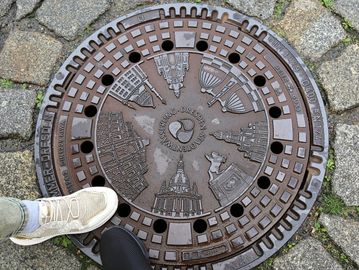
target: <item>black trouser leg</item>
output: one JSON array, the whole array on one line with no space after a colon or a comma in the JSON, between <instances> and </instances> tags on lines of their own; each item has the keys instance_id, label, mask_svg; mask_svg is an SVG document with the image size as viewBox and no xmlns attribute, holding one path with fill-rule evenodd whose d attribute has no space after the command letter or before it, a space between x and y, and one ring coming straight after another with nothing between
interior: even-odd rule
<instances>
[{"instance_id":1,"label":"black trouser leg","mask_svg":"<svg viewBox=\"0 0 359 270\"><path fill-rule=\"evenodd\" d=\"M135 235L121 227L113 227L103 233L100 244L101 256L103 266L105 270L147 270L151 269L148 258L148 254L142 242Z\"/></svg>"}]
</instances>

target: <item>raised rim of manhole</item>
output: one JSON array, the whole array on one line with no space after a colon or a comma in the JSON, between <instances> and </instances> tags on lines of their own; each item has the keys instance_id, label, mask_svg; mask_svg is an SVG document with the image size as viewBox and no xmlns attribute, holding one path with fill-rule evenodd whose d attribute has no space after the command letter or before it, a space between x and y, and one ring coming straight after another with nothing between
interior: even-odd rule
<instances>
[{"instance_id":1,"label":"raised rim of manhole","mask_svg":"<svg viewBox=\"0 0 359 270\"><path fill-rule=\"evenodd\" d=\"M249 269L259 264L283 246L300 227L318 196L324 176L328 149L328 137L326 113L319 91L311 74L297 54L288 44L257 20L226 8L191 4L169 4L145 8L123 16L103 27L88 38L70 55L56 75L47 91L37 124L35 152L38 178L44 197L65 195L89 186L105 186L113 188L119 196L119 208L115 215L100 228L89 233L71 237L77 246L92 259L101 264L99 253L101 233L111 226L124 226L145 242L154 269Z\"/></svg>"}]
</instances>

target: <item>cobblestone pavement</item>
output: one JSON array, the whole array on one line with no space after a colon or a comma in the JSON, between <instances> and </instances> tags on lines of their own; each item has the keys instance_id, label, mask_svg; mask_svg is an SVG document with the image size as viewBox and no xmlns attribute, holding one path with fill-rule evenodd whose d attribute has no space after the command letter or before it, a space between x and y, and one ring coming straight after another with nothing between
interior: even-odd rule
<instances>
[{"instance_id":1,"label":"cobblestone pavement","mask_svg":"<svg viewBox=\"0 0 359 270\"><path fill-rule=\"evenodd\" d=\"M274 256L256 269L359 269L359 181L359 82L359 0L229 0L224 2L212 0L208 3L234 8L242 12L259 18L292 44L302 57L314 75L322 91L322 95L327 107L331 140L331 150L322 194L306 223L287 245ZM97 29L119 16L140 6L158 4L162 1L88 0L0 0L0 160L0 196L13 196L21 198L36 198L40 196L36 180L33 156L34 123L46 88L54 73L65 59L80 43L83 39ZM36 247L18 247L7 241L0 243L0 269L98 269L64 237Z\"/></svg>"}]
</instances>

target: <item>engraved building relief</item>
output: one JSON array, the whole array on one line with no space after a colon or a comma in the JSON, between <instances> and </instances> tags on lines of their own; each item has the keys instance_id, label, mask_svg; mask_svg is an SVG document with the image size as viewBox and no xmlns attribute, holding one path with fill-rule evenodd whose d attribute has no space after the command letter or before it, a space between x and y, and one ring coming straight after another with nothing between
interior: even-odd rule
<instances>
[{"instance_id":1,"label":"engraved building relief","mask_svg":"<svg viewBox=\"0 0 359 270\"><path fill-rule=\"evenodd\" d=\"M147 181L145 180L144 175L147 172L148 168L145 155L145 147L149 144L149 140L141 138L134 129L131 123L125 122L122 113L114 113L110 112L100 114L97 127L97 134L98 154L103 168L113 187L123 196L130 200L134 200L148 185Z\"/></svg>"},{"instance_id":2,"label":"engraved building relief","mask_svg":"<svg viewBox=\"0 0 359 270\"><path fill-rule=\"evenodd\" d=\"M206 93L212 96L212 99L207 102L209 107L213 106L217 101L220 103L223 112L229 112L239 114L255 111L255 112L263 110L263 106L255 89L251 89L248 83L248 79L237 69L227 64L223 60L205 55L200 63L202 63L199 74L199 80L202 93ZM225 84L219 90L215 90L223 83Z\"/></svg>"},{"instance_id":3,"label":"engraved building relief","mask_svg":"<svg viewBox=\"0 0 359 270\"><path fill-rule=\"evenodd\" d=\"M155 200L152 208L152 212L157 213L167 216L180 217L185 217L199 215L203 213L202 204L202 196L198 193L198 189L196 183L191 186L190 180L185 172L184 167L183 155L181 154L178 162L176 171L169 181L165 180L163 181L159 192L155 194Z\"/></svg>"},{"instance_id":4,"label":"engraved building relief","mask_svg":"<svg viewBox=\"0 0 359 270\"><path fill-rule=\"evenodd\" d=\"M183 82L185 75L189 68L189 52L177 52L175 53L169 53L158 56L154 58L158 73L163 76L169 85L169 89L173 91L176 97L179 98L181 93L180 94L180 90L183 86Z\"/></svg>"},{"instance_id":5,"label":"engraved building relief","mask_svg":"<svg viewBox=\"0 0 359 270\"><path fill-rule=\"evenodd\" d=\"M206 154L205 156L211 163L208 171L210 178L209 182L209 186L211 190L221 206L224 206L232 201L241 195L251 183L253 178L244 171L238 164L232 163L224 170L220 170L221 165L226 162L226 157L216 152L212 152L210 155Z\"/></svg>"},{"instance_id":6,"label":"engraved building relief","mask_svg":"<svg viewBox=\"0 0 359 270\"><path fill-rule=\"evenodd\" d=\"M241 128L239 132L237 131L216 131L212 134L210 134L219 140L223 140L226 142L238 145L238 150L245 153L244 156L252 161L259 162L259 163L263 162L267 151L268 130L268 126L266 122L254 122L256 123L251 123L245 128Z\"/></svg>"},{"instance_id":7,"label":"engraved building relief","mask_svg":"<svg viewBox=\"0 0 359 270\"><path fill-rule=\"evenodd\" d=\"M207 64L202 64L200 72L200 78L201 92L206 93L212 96L212 100L208 101L208 106L211 107L217 100L221 104L223 113L224 112L241 113L245 113L252 110L245 107L242 101L237 92L233 92L228 99L222 99L226 94L236 86L238 86L238 81L232 77L218 92L214 92L214 88L218 87L222 83L229 71L229 69L226 69L222 63L218 68L211 66Z\"/></svg>"},{"instance_id":8,"label":"engraved building relief","mask_svg":"<svg viewBox=\"0 0 359 270\"><path fill-rule=\"evenodd\" d=\"M220 85L225 79L228 73L230 72L231 66L222 61L221 60L206 56L204 56L201 62L202 64L199 75L199 79L202 93L207 93L213 96L216 94L212 90Z\"/></svg>"},{"instance_id":9,"label":"engraved building relief","mask_svg":"<svg viewBox=\"0 0 359 270\"><path fill-rule=\"evenodd\" d=\"M133 102L140 106L145 107L155 107L152 96L148 90L148 89L157 96L164 105L166 102L157 91L150 83L147 76L139 66L136 65L126 72L114 83L109 92L109 94L118 100L123 104L133 109L134 109L130 102Z\"/></svg>"}]
</instances>

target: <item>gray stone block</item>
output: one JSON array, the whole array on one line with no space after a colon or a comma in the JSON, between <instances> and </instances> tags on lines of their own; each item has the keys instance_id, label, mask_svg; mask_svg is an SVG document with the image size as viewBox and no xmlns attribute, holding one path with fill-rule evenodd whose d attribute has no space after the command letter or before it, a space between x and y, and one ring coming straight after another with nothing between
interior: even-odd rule
<instances>
[{"instance_id":1,"label":"gray stone block","mask_svg":"<svg viewBox=\"0 0 359 270\"><path fill-rule=\"evenodd\" d=\"M0 88L0 138L17 138L28 139L31 137L33 130L33 115L35 104L36 91L30 90L21 90L9 89L5 90Z\"/></svg>"},{"instance_id":2,"label":"gray stone block","mask_svg":"<svg viewBox=\"0 0 359 270\"><path fill-rule=\"evenodd\" d=\"M17 0L16 3L17 7L16 18L18 20L24 17L33 11L35 7L39 4L41 0Z\"/></svg>"},{"instance_id":3,"label":"gray stone block","mask_svg":"<svg viewBox=\"0 0 359 270\"><path fill-rule=\"evenodd\" d=\"M61 269L72 270L77 270L81 269L81 264L77 258L64 249L55 245L48 241L35 246L18 246L14 244L9 240L0 243L0 255L1 269L8 269L31 270L35 269L38 270Z\"/></svg>"},{"instance_id":4,"label":"gray stone block","mask_svg":"<svg viewBox=\"0 0 359 270\"><path fill-rule=\"evenodd\" d=\"M14 197L20 199L27 199L32 200L40 197L39 189L38 189L32 152L28 151L20 152L0 153L0 196L10 197Z\"/></svg>"},{"instance_id":5,"label":"gray stone block","mask_svg":"<svg viewBox=\"0 0 359 270\"><path fill-rule=\"evenodd\" d=\"M1 0L0 3L0 17L1 17L7 14L7 13L11 7L12 3L16 0Z\"/></svg>"},{"instance_id":6,"label":"gray stone block","mask_svg":"<svg viewBox=\"0 0 359 270\"><path fill-rule=\"evenodd\" d=\"M315 0L294 0L288 8L283 19L276 25L284 31L290 43L304 56L312 60L317 60L331 48L339 43L342 39L346 37L346 33L342 27L340 21L331 14L329 10L323 7L319 1Z\"/></svg>"},{"instance_id":7,"label":"gray stone block","mask_svg":"<svg viewBox=\"0 0 359 270\"><path fill-rule=\"evenodd\" d=\"M311 237L301 241L286 254L283 256L275 258L273 266L275 270L310 270L308 269L317 270L339 270L343 268L335 261L323 247L319 241Z\"/></svg>"},{"instance_id":8,"label":"gray stone block","mask_svg":"<svg viewBox=\"0 0 359 270\"><path fill-rule=\"evenodd\" d=\"M350 108L359 104L359 46L355 44L346 48L342 55L335 59L324 63L319 67L318 72L321 81L325 90L326 90L329 101L330 108L336 111L341 111Z\"/></svg>"},{"instance_id":9,"label":"gray stone block","mask_svg":"<svg viewBox=\"0 0 359 270\"><path fill-rule=\"evenodd\" d=\"M340 217L327 215L322 214L319 219L320 223L326 227L330 236L344 251L356 264L359 264L359 222L347 219L344 219Z\"/></svg>"},{"instance_id":10,"label":"gray stone block","mask_svg":"<svg viewBox=\"0 0 359 270\"><path fill-rule=\"evenodd\" d=\"M348 206L359 206L359 166L358 168L359 160L359 125L338 124L336 127L336 135L334 147L335 151L335 169L332 181L334 192L341 197Z\"/></svg>"},{"instance_id":11,"label":"gray stone block","mask_svg":"<svg viewBox=\"0 0 359 270\"><path fill-rule=\"evenodd\" d=\"M139 6L150 4L154 3L153 2L153 0L135 0L131 1L123 0L114 0L113 3L113 7L110 9L113 11L118 15L123 15L127 12L135 9Z\"/></svg>"},{"instance_id":12,"label":"gray stone block","mask_svg":"<svg viewBox=\"0 0 359 270\"><path fill-rule=\"evenodd\" d=\"M39 21L57 34L68 40L75 39L80 32L82 31L108 9L110 7L108 0L79 0L75 1L71 0L45 0L37 12L37 18Z\"/></svg>"},{"instance_id":13,"label":"gray stone block","mask_svg":"<svg viewBox=\"0 0 359 270\"><path fill-rule=\"evenodd\" d=\"M34 32L26 32L16 30L10 33L0 54L0 77L13 80L13 81L20 82L31 83L39 85L46 85L49 80L51 73L56 62L62 51L62 44L55 39L46 35Z\"/></svg>"},{"instance_id":14,"label":"gray stone block","mask_svg":"<svg viewBox=\"0 0 359 270\"><path fill-rule=\"evenodd\" d=\"M333 6L334 10L338 13L343 17L350 21L355 29L359 32L359 1L357 0L334 0L334 4Z\"/></svg>"},{"instance_id":15,"label":"gray stone block","mask_svg":"<svg viewBox=\"0 0 359 270\"><path fill-rule=\"evenodd\" d=\"M255 16L262 19L267 19L273 14L275 3L276 5L276 0L228 0L227 2L240 11L241 11L246 14L251 16Z\"/></svg>"}]
</instances>

